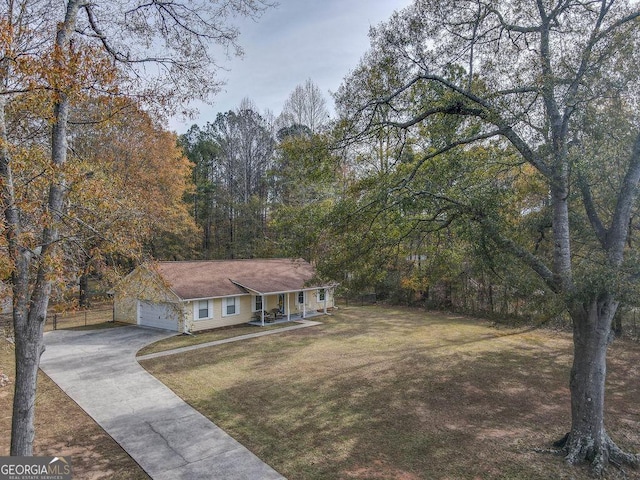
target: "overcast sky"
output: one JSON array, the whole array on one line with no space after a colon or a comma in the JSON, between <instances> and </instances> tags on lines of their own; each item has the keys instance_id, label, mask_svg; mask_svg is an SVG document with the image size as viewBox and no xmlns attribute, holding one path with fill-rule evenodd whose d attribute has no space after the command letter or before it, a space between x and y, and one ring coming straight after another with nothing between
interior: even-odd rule
<instances>
[{"instance_id":1,"label":"overcast sky","mask_svg":"<svg viewBox=\"0 0 640 480\"><path fill-rule=\"evenodd\" d=\"M201 125L214 120L217 113L236 109L243 98L247 97L254 101L259 111L271 110L275 115L279 114L286 99L296 86L302 84L309 78L322 90L332 111L333 103L329 92L335 92L348 72L356 67L359 60L369 47L368 31L370 27L388 19L394 10L401 9L410 4L412 0L277 0L279 5L269 10L258 21L243 19L237 22L241 32L239 41L245 53L243 57L234 59L223 64L230 70L221 72L219 76L227 82L222 91L214 98L214 105L194 104L200 112L196 119L184 122L174 118L170 123L169 128L183 134L193 122Z\"/></svg>"}]
</instances>

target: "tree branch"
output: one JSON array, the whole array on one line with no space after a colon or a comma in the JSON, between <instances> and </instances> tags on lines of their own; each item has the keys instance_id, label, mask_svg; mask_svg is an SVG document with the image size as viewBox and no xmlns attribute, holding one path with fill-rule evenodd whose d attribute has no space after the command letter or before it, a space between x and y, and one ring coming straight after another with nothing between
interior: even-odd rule
<instances>
[{"instance_id":1,"label":"tree branch","mask_svg":"<svg viewBox=\"0 0 640 480\"><path fill-rule=\"evenodd\" d=\"M533 270L545 283L554 293L560 293L562 289L553 273L542 260L516 243L511 239L505 237L497 231L494 225L489 222L484 217L479 220L491 238L503 248L517 257Z\"/></svg>"},{"instance_id":2,"label":"tree branch","mask_svg":"<svg viewBox=\"0 0 640 480\"><path fill-rule=\"evenodd\" d=\"M540 27L526 27L507 23L501 13L497 9L491 8L487 10L489 13L493 13L498 19L502 27L506 30L510 32L527 33L535 33L540 31Z\"/></svg>"},{"instance_id":3,"label":"tree branch","mask_svg":"<svg viewBox=\"0 0 640 480\"><path fill-rule=\"evenodd\" d=\"M96 34L94 35L87 35L82 32L77 32L90 37L98 39L107 53L113 57L118 62L131 64L138 63L148 63L171 64L179 65L184 64L170 57L155 57L133 58L114 49L108 41L106 36L98 25L93 12L91 4L86 4L84 7L91 30Z\"/></svg>"},{"instance_id":4,"label":"tree branch","mask_svg":"<svg viewBox=\"0 0 640 480\"><path fill-rule=\"evenodd\" d=\"M604 226L596 210L588 181L582 173L582 172L577 171L578 179L578 185L581 192L586 213L590 223L602 247L606 249L607 235L607 230Z\"/></svg>"},{"instance_id":5,"label":"tree branch","mask_svg":"<svg viewBox=\"0 0 640 480\"><path fill-rule=\"evenodd\" d=\"M401 129L406 129L419 123L431 116L438 113L457 115L478 116L482 115L483 110L479 109L473 109L466 107L460 102L454 102L445 106L427 110L405 122L384 122L384 126L389 126ZM371 125L376 127L376 124Z\"/></svg>"},{"instance_id":6,"label":"tree branch","mask_svg":"<svg viewBox=\"0 0 640 480\"><path fill-rule=\"evenodd\" d=\"M441 148L422 157L418 162L409 175L403 179L401 183L397 188L401 188L407 185L415 176L424 163L429 160L449 151L459 146L466 145L482 140L484 140L495 137L500 134L500 130L494 130L483 134L482 134L452 142Z\"/></svg>"},{"instance_id":7,"label":"tree branch","mask_svg":"<svg viewBox=\"0 0 640 480\"><path fill-rule=\"evenodd\" d=\"M635 203L638 191L638 183L640 180L640 134L639 132L632 149L629 166L618 195L616 206L611 226L608 232L606 246L609 257L613 264L617 266L622 263L624 248L628 233L629 227L629 220L631 216L631 211Z\"/></svg>"},{"instance_id":8,"label":"tree branch","mask_svg":"<svg viewBox=\"0 0 640 480\"><path fill-rule=\"evenodd\" d=\"M509 140L515 148L519 151L523 158L538 170L546 177L550 177L551 171L542 158L539 157L519 135L515 132L510 124L498 114L489 101L480 97L473 93L458 86L438 75L429 74L427 75L422 75L421 78L434 81L465 97L472 102L477 104L484 108L484 112L480 115L475 114L487 122L488 122L498 127L500 134Z\"/></svg>"},{"instance_id":9,"label":"tree branch","mask_svg":"<svg viewBox=\"0 0 640 480\"><path fill-rule=\"evenodd\" d=\"M600 40L619 27L640 18L640 10L638 10L620 19L601 32L596 38L596 42Z\"/></svg>"}]
</instances>

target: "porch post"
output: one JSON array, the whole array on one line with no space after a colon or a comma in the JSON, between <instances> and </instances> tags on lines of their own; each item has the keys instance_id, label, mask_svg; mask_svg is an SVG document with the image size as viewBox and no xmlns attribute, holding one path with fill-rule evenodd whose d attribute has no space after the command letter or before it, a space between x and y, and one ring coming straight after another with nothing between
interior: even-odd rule
<instances>
[{"instance_id":1,"label":"porch post","mask_svg":"<svg viewBox=\"0 0 640 480\"><path fill-rule=\"evenodd\" d=\"M324 313L326 316L327 312L327 301L329 290L330 289L325 288L324 303Z\"/></svg>"},{"instance_id":2,"label":"porch post","mask_svg":"<svg viewBox=\"0 0 640 480\"><path fill-rule=\"evenodd\" d=\"M262 305L261 312L261 323L264 328L265 322L264 314L265 310L265 299L264 295L261 295L261 301Z\"/></svg>"},{"instance_id":3,"label":"porch post","mask_svg":"<svg viewBox=\"0 0 640 480\"><path fill-rule=\"evenodd\" d=\"M286 295L286 299L287 299L286 303L287 317L287 321L291 321L290 314L290 293L289 291Z\"/></svg>"},{"instance_id":4,"label":"porch post","mask_svg":"<svg viewBox=\"0 0 640 480\"><path fill-rule=\"evenodd\" d=\"M302 318L305 319L306 317L306 304L307 292L303 290L303 314Z\"/></svg>"}]
</instances>

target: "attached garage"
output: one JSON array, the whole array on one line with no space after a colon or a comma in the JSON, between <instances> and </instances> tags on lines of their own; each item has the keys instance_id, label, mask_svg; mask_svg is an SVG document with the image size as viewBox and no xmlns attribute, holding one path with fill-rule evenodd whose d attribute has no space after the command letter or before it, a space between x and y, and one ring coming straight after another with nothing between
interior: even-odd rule
<instances>
[{"instance_id":1,"label":"attached garage","mask_svg":"<svg viewBox=\"0 0 640 480\"><path fill-rule=\"evenodd\" d=\"M175 305L168 303L153 303L142 301L138 301L138 325L173 331L179 331L179 323Z\"/></svg>"},{"instance_id":2,"label":"attached garage","mask_svg":"<svg viewBox=\"0 0 640 480\"><path fill-rule=\"evenodd\" d=\"M325 311L333 306L333 284L317 282L314 266L302 259L250 259L246 260L225 260L158 262L141 265L135 269L114 288L114 320L122 322L182 333L188 333L256 321L262 325L270 319L302 317L321 311Z\"/></svg>"}]
</instances>

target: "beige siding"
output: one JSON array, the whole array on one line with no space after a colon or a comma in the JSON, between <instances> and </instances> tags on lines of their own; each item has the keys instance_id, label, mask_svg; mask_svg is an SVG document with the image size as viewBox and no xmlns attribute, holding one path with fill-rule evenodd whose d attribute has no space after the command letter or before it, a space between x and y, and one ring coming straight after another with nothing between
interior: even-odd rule
<instances>
[{"instance_id":1,"label":"beige siding","mask_svg":"<svg viewBox=\"0 0 640 480\"><path fill-rule=\"evenodd\" d=\"M298 313L297 304L296 306L297 298L297 292L293 293L292 292L284 294L284 308L285 314L288 313L294 315ZM263 309L268 312L275 308L279 308L279 294L269 295L265 296L264 301L264 305ZM251 298L251 308L254 309L255 307L253 296ZM288 304L287 301L287 296L288 298Z\"/></svg>"},{"instance_id":2,"label":"beige siding","mask_svg":"<svg viewBox=\"0 0 640 480\"><path fill-rule=\"evenodd\" d=\"M311 311L323 310L325 305L325 301L318 301L318 290L305 291L305 298L306 308L308 312ZM333 293L332 289L325 289L326 300L326 304L327 308L331 308L334 306L334 302Z\"/></svg>"},{"instance_id":3,"label":"beige siding","mask_svg":"<svg viewBox=\"0 0 640 480\"><path fill-rule=\"evenodd\" d=\"M238 300L239 314L233 315L223 316L223 311L224 299L218 298L211 301L213 306L212 310L213 316L210 318L201 320L197 319L196 308L197 302L186 302L185 305L186 316L189 318L189 322L191 327L190 331L194 332L221 327L246 323L250 321L253 313L251 301L253 297L249 295L234 297Z\"/></svg>"},{"instance_id":4,"label":"beige siding","mask_svg":"<svg viewBox=\"0 0 640 480\"><path fill-rule=\"evenodd\" d=\"M285 294L285 309L287 308L287 301L288 303L288 310L285 310L285 312L292 315L298 314L297 301L297 292L295 293L289 293Z\"/></svg>"},{"instance_id":5,"label":"beige siding","mask_svg":"<svg viewBox=\"0 0 640 480\"><path fill-rule=\"evenodd\" d=\"M291 292L284 294L284 306L285 314L289 313L292 315L301 315L305 312L310 313L314 313L318 310L324 310L324 302L317 300L318 290L309 290L305 292L305 304L298 304L298 292ZM263 309L268 312L279 306L279 294L273 294L271 295L265 295ZM327 308L332 308L334 305L333 293L331 289L326 289L327 301ZM254 310L254 296L251 296L250 307Z\"/></svg>"},{"instance_id":6,"label":"beige siding","mask_svg":"<svg viewBox=\"0 0 640 480\"><path fill-rule=\"evenodd\" d=\"M292 314L297 314L301 316L302 316L305 311L303 307L304 305L302 303L298 303L298 292L294 293L296 294L292 294L290 299L291 311ZM306 311L307 313L309 309L307 306Z\"/></svg>"},{"instance_id":7,"label":"beige siding","mask_svg":"<svg viewBox=\"0 0 640 480\"><path fill-rule=\"evenodd\" d=\"M298 303L298 292L291 292L284 294L284 306L285 314L298 315L302 315L305 311L308 315L324 309L324 302L317 300L318 290L309 290L305 292L305 305ZM265 296L264 303L264 310L268 312L279 306L279 294L275 294ZM334 305L333 293L331 289L326 289L327 301L327 308L332 308ZM251 298L251 308L254 309L253 296Z\"/></svg>"},{"instance_id":8,"label":"beige siding","mask_svg":"<svg viewBox=\"0 0 640 480\"><path fill-rule=\"evenodd\" d=\"M267 312L273 309L278 307L278 295L270 295L266 296L265 297L265 308L264 308Z\"/></svg>"},{"instance_id":9,"label":"beige siding","mask_svg":"<svg viewBox=\"0 0 640 480\"><path fill-rule=\"evenodd\" d=\"M161 283L155 274L143 268L138 268L122 280L116 288L114 294L114 320L122 322L136 324L137 322L137 303L138 299L155 302L177 303L177 297Z\"/></svg>"},{"instance_id":10,"label":"beige siding","mask_svg":"<svg viewBox=\"0 0 640 480\"><path fill-rule=\"evenodd\" d=\"M243 295L235 297L237 301L238 313L233 315L224 315L225 298L208 299L209 318L199 320L198 315L198 301L179 302L177 297L161 280L156 273L145 268L138 268L123 280L114 291L114 319L118 321L136 324L138 299L156 303L173 303L176 308L176 314L179 319L179 331L198 331L250 322L254 314L255 300L254 295ZM285 314L300 315L305 311L310 314L323 309L325 304L317 298L318 290L307 290L305 294L305 305L298 304L298 292L290 292L285 294L284 303ZM264 300L263 309L269 311L279 306L279 294L265 296ZM327 308L334 307L334 302L332 289L326 289Z\"/></svg>"},{"instance_id":11,"label":"beige siding","mask_svg":"<svg viewBox=\"0 0 640 480\"><path fill-rule=\"evenodd\" d=\"M132 297L115 294L114 299L114 320L120 322L136 324L137 322L137 299Z\"/></svg>"}]
</instances>

